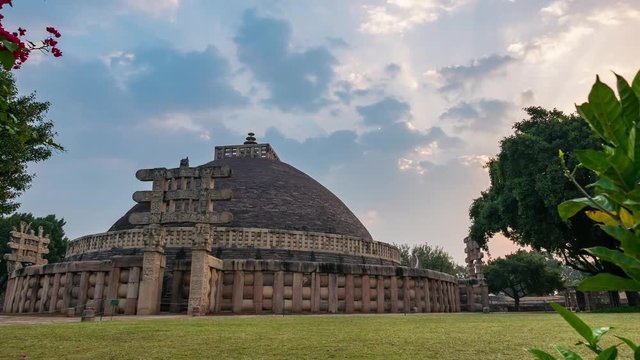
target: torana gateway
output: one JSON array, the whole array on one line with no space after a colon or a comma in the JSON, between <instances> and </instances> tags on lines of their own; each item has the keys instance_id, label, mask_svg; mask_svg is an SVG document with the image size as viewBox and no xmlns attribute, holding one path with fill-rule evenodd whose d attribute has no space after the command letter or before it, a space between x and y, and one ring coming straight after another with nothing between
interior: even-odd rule
<instances>
[{"instance_id":1,"label":"torana gateway","mask_svg":"<svg viewBox=\"0 0 640 360\"><path fill-rule=\"evenodd\" d=\"M26 233L25 227L12 233L16 241L10 244L13 252L6 257L12 267L5 294L4 312L17 313L58 312L79 314L89 308L99 312L130 314L187 313L195 315L222 313L250 314L321 313L454 312L482 309L483 280L459 282L451 275L425 269L401 267L399 250L391 245L373 240L368 231L339 198L309 176L281 161L270 144L258 144L250 133L245 144L215 147L215 160L201 166L190 167L188 159L181 160L178 168L141 169L135 174L139 180L151 182L151 190L134 192L133 199L136 204L105 233L84 236L70 242L64 263L48 264L39 260L48 240L42 234Z\"/></svg>"}]
</instances>

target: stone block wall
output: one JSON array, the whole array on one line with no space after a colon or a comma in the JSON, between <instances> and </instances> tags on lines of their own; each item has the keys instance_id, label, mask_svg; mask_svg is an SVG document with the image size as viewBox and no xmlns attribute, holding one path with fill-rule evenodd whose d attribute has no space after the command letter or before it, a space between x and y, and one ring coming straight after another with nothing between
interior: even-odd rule
<instances>
[{"instance_id":1,"label":"stone block wall","mask_svg":"<svg viewBox=\"0 0 640 360\"><path fill-rule=\"evenodd\" d=\"M92 307L98 311L102 309L104 299L118 299L118 304L114 307L107 303L104 310L108 313L113 311L125 314L136 314L137 293L142 263L142 257L115 257L110 260L98 261L70 262L26 267L15 271L9 276L5 297L3 311L9 313L47 313L72 311L76 314L80 314L85 308Z\"/></svg>"},{"instance_id":2,"label":"stone block wall","mask_svg":"<svg viewBox=\"0 0 640 360\"><path fill-rule=\"evenodd\" d=\"M291 262L262 260L226 260L223 266L221 288L219 295L219 304L214 312L243 314L324 313L455 312L460 311L456 279L450 275L423 269L410 269L406 267L302 262Z\"/></svg>"},{"instance_id":3,"label":"stone block wall","mask_svg":"<svg viewBox=\"0 0 640 360\"><path fill-rule=\"evenodd\" d=\"M460 290L457 279L450 275L430 270L384 265L327 263L271 260L222 260L214 257L205 248L191 251L188 259L174 260L172 266L165 266L164 254L145 251L144 256L115 256L109 260L72 262L40 266L33 266L14 271L10 276L4 311L13 313L40 312L74 312L79 315L89 305L99 311L104 300L104 314L156 314L160 312L161 293L170 298L170 305L163 307L164 311L197 315L217 313L239 314L370 313L457 312L461 311Z\"/></svg>"}]
</instances>

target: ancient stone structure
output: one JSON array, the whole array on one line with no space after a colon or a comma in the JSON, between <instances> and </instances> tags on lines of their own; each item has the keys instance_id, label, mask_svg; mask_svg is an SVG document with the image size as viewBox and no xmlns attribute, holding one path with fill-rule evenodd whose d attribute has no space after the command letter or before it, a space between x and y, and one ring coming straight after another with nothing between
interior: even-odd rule
<instances>
[{"instance_id":1,"label":"ancient stone structure","mask_svg":"<svg viewBox=\"0 0 640 360\"><path fill-rule=\"evenodd\" d=\"M464 311L488 311L489 306L488 287L483 274L483 270L484 264L483 260L484 255L479 245L469 237L464 238L466 258L465 258L467 274L467 278L459 281L459 287L461 302L461 306Z\"/></svg>"},{"instance_id":2,"label":"ancient stone structure","mask_svg":"<svg viewBox=\"0 0 640 360\"><path fill-rule=\"evenodd\" d=\"M48 236L44 234L44 229L40 226L37 234L30 229L30 224L21 222L19 231L15 228L10 233L11 241L7 244L12 252L3 256L6 261L8 273L10 273L14 270L22 268L24 264L33 265L40 265L47 264L48 261L41 256L49 253L48 245L50 241Z\"/></svg>"},{"instance_id":3,"label":"ancient stone structure","mask_svg":"<svg viewBox=\"0 0 640 360\"><path fill-rule=\"evenodd\" d=\"M188 159L183 159L177 169L160 168L139 170L135 175L140 181L152 181L151 190L134 192L133 200L137 203L105 233L83 236L71 242L64 263L34 265L15 270L9 276L4 308L6 312L57 312L90 313L156 314L160 312L187 313L193 315L216 313L258 314L309 313L455 312L460 310L460 291L457 279L450 275L424 269L401 267L399 250L394 246L373 240L364 226L336 196L307 175L281 161L270 144L258 144L252 133L243 144L215 147L215 160L200 166L190 168Z\"/></svg>"}]
</instances>

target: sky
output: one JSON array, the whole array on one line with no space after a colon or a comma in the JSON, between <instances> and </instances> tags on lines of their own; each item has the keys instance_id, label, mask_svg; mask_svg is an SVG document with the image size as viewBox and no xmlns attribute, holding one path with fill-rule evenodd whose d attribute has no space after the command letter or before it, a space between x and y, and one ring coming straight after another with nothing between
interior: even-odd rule
<instances>
[{"instance_id":1,"label":"sky","mask_svg":"<svg viewBox=\"0 0 640 360\"><path fill-rule=\"evenodd\" d=\"M20 91L52 104L48 114L66 151L28 169L37 175L31 187L20 199L20 211L42 216L52 213L67 220L66 232L70 238L105 231L134 204L130 194L148 187L134 178L137 168L176 167L180 159L188 156L193 166L213 160L213 146L242 143L247 132L255 132L259 142L271 143L281 159L315 178L344 201L379 242L440 245L460 263L464 260L463 241L469 226L468 210L472 200L490 185L484 164L499 151L499 140L511 133L513 124L525 117L522 108L533 105L573 112L575 103L584 102L596 74L612 84L612 70L631 79L639 67L640 50L634 35L640 33L640 0L468 0L304 1L116 0L112 1L18 0L4 12L6 28L26 27L31 39L45 38L44 27L54 25L61 33L62 58L36 54L16 74ZM515 249L507 239L497 237L490 242L491 255L497 257Z\"/></svg>"}]
</instances>

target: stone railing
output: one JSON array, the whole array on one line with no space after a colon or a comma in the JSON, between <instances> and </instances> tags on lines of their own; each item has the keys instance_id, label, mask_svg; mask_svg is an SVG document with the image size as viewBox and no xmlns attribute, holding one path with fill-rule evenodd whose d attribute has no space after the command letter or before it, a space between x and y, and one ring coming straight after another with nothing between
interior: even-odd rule
<instances>
[{"instance_id":1,"label":"stone railing","mask_svg":"<svg viewBox=\"0 0 640 360\"><path fill-rule=\"evenodd\" d=\"M335 253L354 256L363 256L381 258L400 263L400 251L394 246L381 242L364 240L360 238L341 235L313 232L267 229L214 227L214 247L279 249ZM70 243L66 253L67 257L89 252L109 250L113 248L144 248L143 229L131 229L84 236L74 240ZM166 227L166 235L167 247L190 247L193 228L189 227Z\"/></svg>"}]
</instances>

